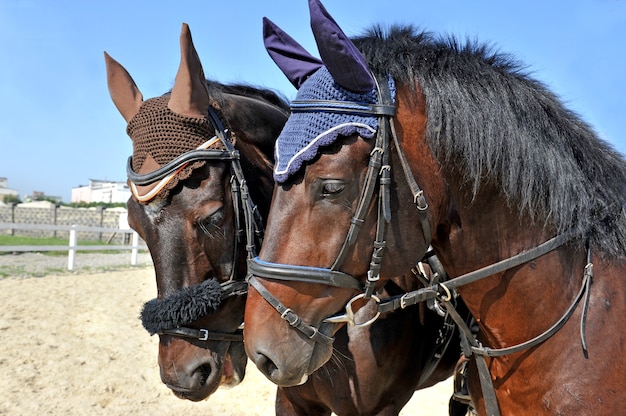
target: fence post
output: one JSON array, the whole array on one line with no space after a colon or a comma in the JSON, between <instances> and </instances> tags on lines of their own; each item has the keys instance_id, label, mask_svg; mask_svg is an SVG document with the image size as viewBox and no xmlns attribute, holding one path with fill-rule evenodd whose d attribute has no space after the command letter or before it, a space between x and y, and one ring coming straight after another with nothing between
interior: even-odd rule
<instances>
[{"instance_id":1,"label":"fence post","mask_svg":"<svg viewBox=\"0 0 626 416\"><path fill-rule=\"evenodd\" d=\"M14 202L12 203L11 204L11 223L15 223L15 210L17 205L18 204ZM13 236L15 235L15 230L16 229L12 228L10 230L10 235Z\"/></svg>"},{"instance_id":2,"label":"fence post","mask_svg":"<svg viewBox=\"0 0 626 416\"><path fill-rule=\"evenodd\" d=\"M77 245L77 233L75 227L77 226L74 224L71 229L69 233L69 238L68 261L68 270L73 271L74 269L75 258Z\"/></svg>"},{"instance_id":3,"label":"fence post","mask_svg":"<svg viewBox=\"0 0 626 416\"><path fill-rule=\"evenodd\" d=\"M131 264L132 266L136 266L138 262L138 254L139 236L137 232L133 230L132 235L132 239L131 260Z\"/></svg>"},{"instance_id":4,"label":"fence post","mask_svg":"<svg viewBox=\"0 0 626 416\"><path fill-rule=\"evenodd\" d=\"M56 226L57 224L58 210L60 205L57 203L55 203L52 208L53 210L53 219L52 224ZM53 232L53 238L56 238L57 236L57 232L56 228Z\"/></svg>"}]
</instances>

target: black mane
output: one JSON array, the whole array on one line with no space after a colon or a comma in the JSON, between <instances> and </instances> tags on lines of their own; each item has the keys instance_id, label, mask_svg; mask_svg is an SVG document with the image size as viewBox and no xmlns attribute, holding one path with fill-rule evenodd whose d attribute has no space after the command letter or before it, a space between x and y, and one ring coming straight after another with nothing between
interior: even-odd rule
<instances>
[{"instance_id":1,"label":"black mane","mask_svg":"<svg viewBox=\"0 0 626 416\"><path fill-rule=\"evenodd\" d=\"M216 92L242 96L250 98L255 98L260 99L270 104L277 106L286 111L289 111L289 103L286 98L272 90L256 87L246 84L224 84L207 79L207 83L209 90L213 95Z\"/></svg>"},{"instance_id":2,"label":"black mane","mask_svg":"<svg viewBox=\"0 0 626 416\"><path fill-rule=\"evenodd\" d=\"M410 27L392 27L387 32L378 27L353 40L366 57L374 74L390 74L397 83L420 88L426 100L427 116L427 135L430 146L440 163L449 167L456 165L475 194L486 180L498 184L510 205L517 206L520 212L561 232L569 230L591 238L595 248L610 256L626 256L626 220L622 211L626 198L626 163L622 155L598 137L591 127L576 114L565 108L556 95L540 82L531 78L523 66L507 55L494 52L492 47L468 41L464 45L452 37L437 37Z\"/></svg>"}]
</instances>

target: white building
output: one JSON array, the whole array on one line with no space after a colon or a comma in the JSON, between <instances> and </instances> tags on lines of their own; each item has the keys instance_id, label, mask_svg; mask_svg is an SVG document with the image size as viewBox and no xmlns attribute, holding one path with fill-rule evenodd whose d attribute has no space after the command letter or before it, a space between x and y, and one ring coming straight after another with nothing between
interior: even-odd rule
<instances>
[{"instance_id":1,"label":"white building","mask_svg":"<svg viewBox=\"0 0 626 416\"><path fill-rule=\"evenodd\" d=\"M92 202L113 203L126 203L131 195L130 189L126 182L117 182L102 180L97 180L89 179L89 185L82 185L78 187L72 188L71 197L71 203L85 202L88 203Z\"/></svg>"},{"instance_id":2,"label":"white building","mask_svg":"<svg viewBox=\"0 0 626 416\"><path fill-rule=\"evenodd\" d=\"M13 197L17 199L18 197L18 191L13 189L8 188L8 182L7 178L3 177L0 177L0 202L4 201L6 197Z\"/></svg>"}]
</instances>

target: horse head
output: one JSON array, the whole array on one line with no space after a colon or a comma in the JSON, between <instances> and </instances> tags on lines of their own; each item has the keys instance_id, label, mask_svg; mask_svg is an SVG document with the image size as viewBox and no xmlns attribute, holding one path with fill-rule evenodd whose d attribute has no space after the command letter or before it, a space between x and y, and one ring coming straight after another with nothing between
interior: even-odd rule
<instances>
[{"instance_id":1,"label":"horse head","mask_svg":"<svg viewBox=\"0 0 626 416\"><path fill-rule=\"evenodd\" d=\"M247 285L244 280L247 258L254 256L262 235L261 216L267 215L273 184L271 174L273 143L286 119L286 110L280 99L271 93L247 87L226 86L206 81L188 26L184 23L180 37L181 61L171 93L145 100L128 72L105 52L109 89L114 103L128 124L127 131L133 142L133 154L128 163L129 184L133 195L128 202L129 223L147 243L155 268L158 297L144 305L142 323L151 334L159 334L159 363L162 380L177 396L195 401L208 397L222 384L235 385L243 379L247 359L243 348L241 329Z\"/></svg>"},{"instance_id":2,"label":"horse head","mask_svg":"<svg viewBox=\"0 0 626 416\"><path fill-rule=\"evenodd\" d=\"M392 27L387 34L377 27L351 43L317 0L309 0L312 25L322 60L313 60L285 34L268 23L269 54L299 89L290 117L276 144L275 190L264 245L257 259L250 261L250 288L246 308L245 344L248 355L270 379L281 386L300 383L329 357L336 325L355 322L353 301L370 299L382 306L386 301L375 298L380 283L404 271L421 258L430 243L450 278L401 299L400 304L433 300L455 315L449 300L457 293L477 320L479 333L475 337L462 319L454 318L464 338L464 353L473 357L469 372L469 391L480 414L555 413L618 414L622 405L618 391L625 381L613 368L624 364L625 348L619 336L609 336L624 318L624 265L626 261L626 223L623 210L626 167L623 157L597 136L593 129L512 59L481 44L462 44L453 37L437 37L410 27ZM335 315L348 302L345 316Z\"/></svg>"},{"instance_id":3,"label":"horse head","mask_svg":"<svg viewBox=\"0 0 626 416\"><path fill-rule=\"evenodd\" d=\"M391 211L404 223L422 223L426 218L412 206L406 187L398 187L395 179L385 175L379 192L378 175L388 165L386 144L380 142L379 130L386 129L385 118L395 111L393 96L395 92L392 80L374 78L361 54L318 1L310 1L311 23L322 60L313 57L268 19L264 20L265 45L270 55L299 91L291 107L292 113L276 144L275 188L264 244L258 258L250 263L250 288L246 308L245 344L248 355L270 380L284 386L301 384L331 357L333 335L347 319L335 316L349 304L349 315L364 324L374 318L364 313L372 307L358 309L381 287L384 280L401 275L411 268L410 261L419 261L428 246L427 232L407 234L395 225L389 228L384 240L372 252L372 244ZM392 248L400 257L378 259L378 254L385 245ZM368 295L362 293L370 275ZM378 269L385 275L376 282Z\"/></svg>"}]
</instances>

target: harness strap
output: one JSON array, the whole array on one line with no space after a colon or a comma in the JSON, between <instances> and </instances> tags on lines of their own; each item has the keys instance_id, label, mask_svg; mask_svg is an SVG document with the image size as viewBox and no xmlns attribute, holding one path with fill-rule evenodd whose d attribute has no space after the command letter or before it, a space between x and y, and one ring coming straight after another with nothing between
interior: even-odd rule
<instances>
[{"instance_id":1,"label":"harness strap","mask_svg":"<svg viewBox=\"0 0 626 416\"><path fill-rule=\"evenodd\" d=\"M230 280L221 284L222 292L221 299L223 300L231 296L238 296L247 294L248 287L247 283L242 280Z\"/></svg>"},{"instance_id":2,"label":"harness strap","mask_svg":"<svg viewBox=\"0 0 626 416\"><path fill-rule=\"evenodd\" d=\"M534 338L525 342L510 347L494 349L479 345L471 347L471 351L475 354L484 356L495 357L503 356L521 351L525 349L531 348L547 340L562 328L572 315L584 294L588 293L589 283L591 280L589 275L585 272L581 287L573 301L566 311L559 320L548 329ZM586 352L586 341L583 341L583 347Z\"/></svg>"},{"instance_id":3,"label":"harness strap","mask_svg":"<svg viewBox=\"0 0 626 416\"><path fill-rule=\"evenodd\" d=\"M245 179L238 152L231 141L226 139L225 132L226 132L215 110L211 107L208 108L209 117L216 130L216 133L220 138L229 153L238 157L231 159L231 169L238 185L236 188L241 198L237 198L237 205L240 199L243 205L244 221L246 225L246 233L247 245L246 243L247 258L250 259L256 256L255 236L258 239L259 247L262 243L264 226L262 219L257 207L250 197L246 179ZM240 211L236 211L237 219ZM237 230L241 229L237 226Z\"/></svg>"},{"instance_id":4,"label":"harness strap","mask_svg":"<svg viewBox=\"0 0 626 416\"><path fill-rule=\"evenodd\" d=\"M439 296L442 288L448 294L451 290L518 266L538 258L559 247L574 237L573 233L565 233L552 238L534 248L520 253L514 256L466 274L451 279L439 284L423 288L383 300L379 305L380 312L403 308Z\"/></svg>"},{"instance_id":5,"label":"harness strap","mask_svg":"<svg viewBox=\"0 0 626 416\"><path fill-rule=\"evenodd\" d=\"M276 280L293 281L293 275L298 276L297 281L302 282L321 284L342 288L363 289L362 284L350 275L339 271L329 269L307 266L286 265L278 263L267 262L256 257L248 261L248 273L259 277Z\"/></svg>"},{"instance_id":6,"label":"harness strap","mask_svg":"<svg viewBox=\"0 0 626 416\"><path fill-rule=\"evenodd\" d=\"M371 153L368 168L365 179L364 187L357 207L349 228L346 238L336 259L330 269L335 271L341 267L349 249L353 244L364 221L364 218L376 187L376 179L380 170L382 154L385 151L381 145L380 135L377 135L376 146Z\"/></svg>"},{"instance_id":7,"label":"harness strap","mask_svg":"<svg viewBox=\"0 0 626 416\"><path fill-rule=\"evenodd\" d=\"M364 295L364 299L370 299L374 292L378 283L383 255L386 244L386 226L391 220L390 196L391 174L391 167L389 161L389 137L390 116L384 115L379 115L379 129L377 135L377 146L381 147L382 167L377 175L379 185L377 221L375 238L365 286ZM391 105L393 103L387 82L377 82L379 94L379 99L382 103ZM367 201L368 206L370 201Z\"/></svg>"},{"instance_id":8,"label":"harness strap","mask_svg":"<svg viewBox=\"0 0 626 416\"><path fill-rule=\"evenodd\" d=\"M168 335L177 337L194 339L200 341L220 341L243 342L243 334L240 332L232 334L211 332L205 329L197 329L185 327L177 327L179 328L164 329L156 333L160 335Z\"/></svg>"},{"instance_id":9,"label":"harness strap","mask_svg":"<svg viewBox=\"0 0 626 416\"><path fill-rule=\"evenodd\" d=\"M322 333L316 328L303 322L300 317L284 305L263 286L254 275L249 274L247 278L248 283L273 307L288 324L298 330L312 340L318 342L331 346L335 338L329 337Z\"/></svg>"},{"instance_id":10,"label":"harness strap","mask_svg":"<svg viewBox=\"0 0 626 416\"><path fill-rule=\"evenodd\" d=\"M475 357L477 366L482 393L487 413L490 416L500 416L499 407L495 390L489 369L487 366L485 358L482 354ZM461 342L463 353L466 357L470 356L472 351L471 348L475 346L479 346L478 342L467 325L464 319L460 316L451 302L448 300L440 302L441 304L458 327L461 333Z\"/></svg>"},{"instance_id":11,"label":"harness strap","mask_svg":"<svg viewBox=\"0 0 626 416\"><path fill-rule=\"evenodd\" d=\"M590 286L593 274L593 266L591 262L591 248L587 246L587 264L584 270L581 287L570 306L558 321L547 330L530 340L510 347L494 349L482 346L477 340L474 335L448 299L440 302L454 321L461 332L463 353L467 357L474 354L487 414L496 416L500 415L498 403L490 372L484 357L499 357L531 348L544 342L561 329L573 314L583 296L585 297L581 319L580 329L583 352L587 359L588 354L585 331L585 325L590 293ZM543 244L548 248L551 244L553 239Z\"/></svg>"},{"instance_id":12,"label":"harness strap","mask_svg":"<svg viewBox=\"0 0 626 416\"><path fill-rule=\"evenodd\" d=\"M132 156L128 157L126 169L128 178L132 183L138 185L147 185L164 178L184 165L199 160L234 160L239 158L239 154L237 150L232 151L213 149L194 149L179 156L167 164L152 172L144 174L136 173L132 168ZM213 139L218 138L215 135Z\"/></svg>"},{"instance_id":13,"label":"harness strap","mask_svg":"<svg viewBox=\"0 0 626 416\"><path fill-rule=\"evenodd\" d=\"M588 359L588 352L586 338L586 321L590 298L590 285L592 284L593 274L593 268L591 248L588 242L587 247L587 264L585 267L584 272L585 300L584 298L583 309L581 318L580 329L581 339L584 357Z\"/></svg>"},{"instance_id":14,"label":"harness strap","mask_svg":"<svg viewBox=\"0 0 626 416\"><path fill-rule=\"evenodd\" d=\"M371 115L394 116L396 111L395 106L388 101L383 104L374 104L349 101L327 100L293 100L290 105L291 112L329 112L346 113L358 115Z\"/></svg>"},{"instance_id":15,"label":"harness strap","mask_svg":"<svg viewBox=\"0 0 626 416\"><path fill-rule=\"evenodd\" d=\"M449 289L453 289L480 280L484 278L507 270L529 262L542 256L554 250L567 242L576 235L570 232L558 235L531 249L520 253L507 259L501 261L447 281L444 285Z\"/></svg>"},{"instance_id":16,"label":"harness strap","mask_svg":"<svg viewBox=\"0 0 626 416\"><path fill-rule=\"evenodd\" d=\"M400 145L395 128L394 120L390 118L389 122L392 135L396 149L405 178L413 196L413 201L420 215L421 224L425 240L429 245L432 238L432 233L427 213L428 208L428 204L425 198L423 190L421 190L412 173L408 162Z\"/></svg>"}]
</instances>

